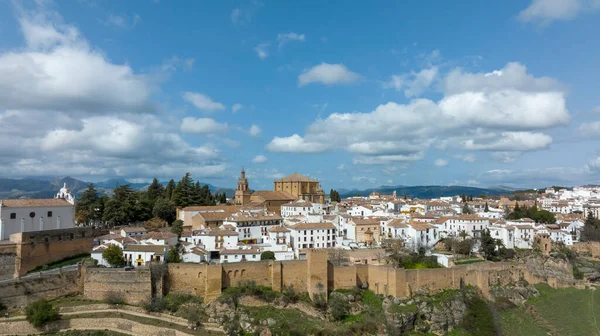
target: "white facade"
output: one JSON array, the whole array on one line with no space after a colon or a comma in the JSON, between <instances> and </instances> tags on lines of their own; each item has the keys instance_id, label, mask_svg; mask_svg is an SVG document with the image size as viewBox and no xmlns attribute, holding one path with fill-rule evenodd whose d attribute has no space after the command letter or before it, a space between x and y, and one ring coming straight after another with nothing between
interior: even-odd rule
<instances>
[{"instance_id":1,"label":"white facade","mask_svg":"<svg viewBox=\"0 0 600 336\"><path fill-rule=\"evenodd\" d=\"M56 198L44 199L20 199L0 200L0 240L9 239L11 234L22 232L38 231L73 228L75 225L75 201L69 190L65 185L57 195Z\"/></svg>"},{"instance_id":2,"label":"white facade","mask_svg":"<svg viewBox=\"0 0 600 336\"><path fill-rule=\"evenodd\" d=\"M291 244L297 257L300 249L313 248L328 248L335 247L336 237L335 226L331 223L301 223L289 228L290 230Z\"/></svg>"},{"instance_id":3,"label":"white facade","mask_svg":"<svg viewBox=\"0 0 600 336\"><path fill-rule=\"evenodd\" d=\"M251 247L243 246L245 247L239 247L236 249L224 249L220 251L220 263L227 263L247 261L260 261L260 256L261 252L259 248Z\"/></svg>"},{"instance_id":4,"label":"white facade","mask_svg":"<svg viewBox=\"0 0 600 336\"><path fill-rule=\"evenodd\" d=\"M234 231L218 229L214 229L212 230L204 230L194 231L190 239L193 244L199 246L205 250L210 251L217 251L223 248L228 249L232 249L237 247L238 243L238 234Z\"/></svg>"},{"instance_id":5,"label":"white facade","mask_svg":"<svg viewBox=\"0 0 600 336\"><path fill-rule=\"evenodd\" d=\"M367 216L371 216L373 213L373 209L362 206L353 206L349 211L348 209L348 214L352 216L360 216L362 217Z\"/></svg>"},{"instance_id":6,"label":"white facade","mask_svg":"<svg viewBox=\"0 0 600 336\"><path fill-rule=\"evenodd\" d=\"M503 225L492 225L488 227L490 232L490 236L495 239L500 239L502 242L505 248L510 249L514 249L515 245L514 228L510 227L507 227Z\"/></svg>"}]
</instances>

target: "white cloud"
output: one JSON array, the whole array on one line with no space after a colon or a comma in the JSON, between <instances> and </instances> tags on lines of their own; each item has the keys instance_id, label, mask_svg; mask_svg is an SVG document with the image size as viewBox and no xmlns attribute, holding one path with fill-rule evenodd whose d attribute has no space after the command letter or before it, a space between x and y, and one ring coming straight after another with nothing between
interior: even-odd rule
<instances>
[{"instance_id":1,"label":"white cloud","mask_svg":"<svg viewBox=\"0 0 600 336\"><path fill-rule=\"evenodd\" d=\"M238 103L237 103L233 105L232 105L231 109L233 113L237 113L239 111L243 108L243 105Z\"/></svg>"},{"instance_id":2,"label":"white cloud","mask_svg":"<svg viewBox=\"0 0 600 336\"><path fill-rule=\"evenodd\" d=\"M516 162L521 155L521 153L517 152L495 152L491 153L491 158L496 161L503 163L512 163Z\"/></svg>"},{"instance_id":3,"label":"white cloud","mask_svg":"<svg viewBox=\"0 0 600 336\"><path fill-rule=\"evenodd\" d=\"M249 129L249 133L251 136L255 136L259 135L262 131L262 129L257 125L253 124Z\"/></svg>"},{"instance_id":4,"label":"white cloud","mask_svg":"<svg viewBox=\"0 0 600 336\"><path fill-rule=\"evenodd\" d=\"M448 165L448 161L444 159L436 159L434 163L435 166L438 167L444 167Z\"/></svg>"},{"instance_id":5,"label":"white cloud","mask_svg":"<svg viewBox=\"0 0 600 336\"><path fill-rule=\"evenodd\" d=\"M358 177L352 177L352 181L355 182L363 182L361 183L367 182L372 184L376 182L376 178L370 177L360 176L356 176Z\"/></svg>"},{"instance_id":6,"label":"white cloud","mask_svg":"<svg viewBox=\"0 0 600 336\"><path fill-rule=\"evenodd\" d=\"M456 154L458 155L454 155L454 158L461 160L465 162L472 163L476 161L475 155L471 154L462 155L460 154Z\"/></svg>"},{"instance_id":7,"label":"white cloud","mask_svg":"<svg viewBox=\"0 0 600 336\"><path fill-rule=\"evenodd\" d=\"M341 84L347 84L355 82L360 79L360 75L349 70L342 64L334 64L322 63L306 70L301 74L299 75L298 82L300 87L313 83L321 83L326 85Z\"/></svg>"},{"instance_id":8,"label":"white cloud","mask_svg":"<svg viewBox=\"0 0 600 336\"><path fill-rule=\"evenodd\" d=\"M225 110L225 106L222 103L213 101L210 97L201 93L189 92L183 92L183 98L192 104L198 109L205 112L212 112L216 111Z\"/></svg>"},{"instance_id":9,"label":"white cloud","mask_svg":"<svg viewBox=\"0 0 600 336\"><path fill-rule=\"evenodd\" d=\"M258 57L262 60L266 59L268 56L269 55L268 50L270 43L266 42L265 43L261 43L257 45L254 49L254 50L257 54Z\"/></svg>"},{"instance_id":10,"label":"white cloud","mask_svg":"<svg viewBox=\"0 0 600 336\"><path fill-rule=\"evenodd\" d=\"M24 39L25 46L0 52L0 126L3 130L0 134L0 175L11 177L43 175L90 177L119 176L141 178L153 177L166 178L181 176L188 170L196 177L218 176L227 168L217 148L207 144L189 144L179 134L176 124L162 122L169 117L150 101L150 96L157 88L149 76L137 74L129 65L113 64L102 51L88 43L75 27L64 23L57 13L45 7L48 3L39 1L34 10L24 10L15 2L17 17Z\"/></svg>"},{"instance_id":11,"label":"white cloud","mask_svg":"<svg viewBox=\"0 0 600 336\"><path fill-rule=\"evenodd\" d=\"M337 166L337 169L340 170L344 170L345 169L345 165L343 164L341 164Z\"/></svg>"},{"instance_id":12,"label":"white cloud","mask_svg":"<svg viewBox=\"0 0 600 336\"><path fill-rule=\"evenodd\" d=\"M512 63L495 72L475 74L455 70L442 80L444 97L436 102L429 99L415 99L406 104L391 102L377 106L372 112L333 113L324 118L318 118L307 129L306 134L273 139L267 148L290 152L299 151L321 152L330 149L342 149L355 154L354 164L383 164L397 162L409 162L422 159L426 150L434 144L441 149L451 147L477 151L501 152L512 151L518 152L545 149L551 144L553 138L539 131L567 124L571 118L565 102L565 95L560 84L555 79L544 77L535 77L527 73L525 67L517 63ZM468 162L474 160L474 156L468 156L463 159Z\"/></svg>"},{"instance_id":13,"label":"white cloud","mask_svg":"<svg viewBox=\"0 0 600 336\"><path fill-rule=\"evenodd\" d=\"M164 61L161 67L161 70L175 72L178 68L182 68L182 69L187 71L192 69L193 65L195 62L195 58L187 58L183 59L176 56L171 57L171 58Z\"/></svg>"},{"instance_id":14,"label":"white cloud","mask_svg":"<svg viewBox=\"0 0 600 336\"><path fill-rule=\"evenodd\" d=\"M592 110L593 113L600 113L600 106L598 106L593 109Z\"/></svg>"},{"instance_id":15,"label":"white cloud","mask_svg":"<svg viewBox=\"0 0 600 336\"><path fill-rule=\"evenodd\" d=\"M187 117L182 120L180 128L181 132L188 133L199 134L222 133L226 132L228 129L228 125L225 123L219 123L213 119L207 118L201 118Z\"/></svg>"},{"instance_id":16,"label":"white cloud","mask_svg":"<svg viewBox=\"0 0 600 336\"><path fill-rule=\"evenodd\" d=\"M122 15L109 14L106 19L100 20L100 22L106 26L115 28L120 29L129 29L133 28L138 25L141 21L141 16L134 13L132 16Z\"/></svg>"},{"instance_id":17,"label":"white cloud","mask_svg":"<svg viewBox=\"0 0 600 336\"><path fill-rule=\"evenodd\" d=\"M314 143L306 142L302 137L297 134L295 134L289 137L276 137L267 145L267 149L272 152L282 152L305 153L315 153L322 152L328 148L323 145L318 143Z\"/></svg>"},{"instance_id":18,"label":"white cloud","mask_svg":"<svg viewBox=\"0 0 600 336\"><path fill-rule=\"evenodd\" d=\"M390 81L384 84L384 88L392 88L398 91L404 90L405 96L408 97L419 96L429 88L435 79L438 73L438 66L434 66L430 68L424 69L418 72L414 72L404 75L393 75Z\"/></svg>"},{"instance_id":19,"label":"white cloud","mask_svg":"<svg viewBox=\"0 0 600 336\"><path fill-rule=\"evenodd\" d=\"M304 41L305 39L305 35L303 34L299 34L292 32L288 33L279 33L277 37L277 41L279 45L279 49L283 47L285 43L292 41Z\"/></svg>"},{"instance_id":20,"label":"white cloud","mask_svg":"<svg viewBox=\"0 0 600 336\"><path fill-rule=\"evenodd\" d=\"M597 122L592 122L584 123L580 125L579 130L582 135L589 136L599 136L600 134L600 121L595 121Z\"/></svg>"},{"instance_id":21,"label":"white cloud","mask_svg":"<svg viewBox=\"0 0 600 336\"><path fill-rule=\"evenodd\" d=\"M494 137L494 139L482 142L472 139L465 141L462 145L465 149L470 150L506 151L515 151L519 152L536 150L546 148L552 143L552 138L546 134L529 132L502 132L499 137Z\"/></svg>"},{"instance_id":22,"label":"white cloud","mask_svg":"<svg viewBox=\"0 0 600 336\"><path fill-rule=\"evenodd\" d=\"M252 160L253 163L264 163L268 160L266 156L262 155L256 155Z\"/></svg>"},{"instance_id":23,"label":"white cloud","mask_svg":"<svg viewBox=\"0 0 600 336\"><path fill-rule=\"evenodd\" d=\"M584 12L588 12L600 9L600 1L596 0L533 0L529 6L518 14L519 19L525 22L538 22L543 25L546 25L556 20L571 20L579 14Z\"/></svg>"}]
</instances>

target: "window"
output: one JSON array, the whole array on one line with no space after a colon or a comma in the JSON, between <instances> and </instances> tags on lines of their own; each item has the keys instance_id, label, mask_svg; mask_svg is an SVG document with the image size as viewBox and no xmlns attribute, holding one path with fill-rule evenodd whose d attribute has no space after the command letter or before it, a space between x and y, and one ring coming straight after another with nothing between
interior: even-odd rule
<instances>
[{"instance_id":1,"label":"window","mask_svg":"<svg viewBox=\"0 0 600 336\"><path fill-rule=\"evenodd\" d=\"M53 214L52 211L48 211L47 213L47 217L50 218L51 218Z\"/></svg>"},{"instance_id":2,"label":"window","mask_svg":"<svg viewBox=\"0 0 600 336\"><path fill-rule=\"evenodd\" d=\"M30 218L34 218L35 216L35 212L30 212L29 216Z\"/></svg>"},{"instance_id":3,"label":"window","mask_svg":"<svg viewBox=\"0 0 600 336\"><path fill-rule=\"evenodd\" d=\"M10 219L16 219L16 213L11 213L10 215Z\"/></svg>"}]
</instances>

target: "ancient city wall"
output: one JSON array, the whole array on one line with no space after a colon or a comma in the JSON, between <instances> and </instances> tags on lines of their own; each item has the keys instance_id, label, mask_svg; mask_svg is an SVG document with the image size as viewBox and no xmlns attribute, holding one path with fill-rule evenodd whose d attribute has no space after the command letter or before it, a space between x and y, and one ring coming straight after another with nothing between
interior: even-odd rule
<instances>
[{"instance_id":1,"label":"ancient city wall","mask_svg":"<svg viewBox=\"0 0 600 336\"><path fill-rule=\"evenodd\" d=\"M87 268L83 273L84 281L83 279L84 288L83 292L85 297L94 300L105 300L109 299L116 300L121 300L127 303L134 304L139 304L144 303L150 299L152 295L152 283L150 270L140 268L130 271L126 271L120 268L116 269L106 268Z\"/></svg>"},{"instance_id":2,"label":"ancient city wall","mask_svg":"<svg viewBox=\"0 0 600 336\"><path fill-rule=\"evenodd\" d=\"M4 244L0 246L0 280L12 279L14 276L16 264L16 258L17 254L16 249L16 244Z\"/></svg>"},{"instance_id":3,"label":"ancient city wall","mask_svg":"<svg viewBox=\"0 0 600 336\"><path fill-rule=\"evenodd\" d=\"M106 233L107 232L89 227L83 228L77 228L28 232L18 233L11 235L11 242L15 244L16 250L16 255L14 275L16 277L24 275L29 271L37 267L56 261L83 253L90 253L94 245L94 238Z\"/></svg>"},{"instance_id":4,"label":"ancient city wall","mask_svg":"<svg viewBox=\"0 0 600 336\"><path fill-rule=\"evenodd\" d=\"M588 255L594 258L600 258L600 242L577 242L579 243L574 243L572 247L573 251L581 255Z\"/></svg>"},{"instance_id":5,"label":"ancient city wall","mask_svg":"<svg viewBox=\"0 0 600 336\"><path fill-rule=\"evenodd\" d=\"M79 269L58 274L44 275L39 277L25 278L10 281L0 282L0 303L8 307L22 307L28 304L29 302L38 300L43 298L49 300L77 294L82 291Z\"/></svg>"}]
</instances>

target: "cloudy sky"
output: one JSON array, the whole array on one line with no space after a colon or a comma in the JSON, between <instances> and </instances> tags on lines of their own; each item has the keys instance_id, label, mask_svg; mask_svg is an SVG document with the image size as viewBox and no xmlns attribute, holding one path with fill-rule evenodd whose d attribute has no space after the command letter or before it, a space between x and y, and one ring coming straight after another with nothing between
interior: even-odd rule
<instances>
[{"instance_id":1,"label":"cloudy sky","mask_svg":"<svg viewBox=\"0 0 600 336\"><path fill-rule=\"evenodd\" d=\"M241 167L246 167L252 188L269 188L273 180L296 171L319 179L326 188L364 188L383 185L462 184L482 187L496 185L539 187L554 184L598 183L600 179L600 45L600 0L466 1L299 1L153 1L81 0L55 3L48 1L27 2L0 0L0 175L4 177L47 176L74 176L91 182L120 176L139 183L155 177L162 179L178 178L188 171L198 180L221 186L234 186Z\"/></svg>"}]
</instances>

